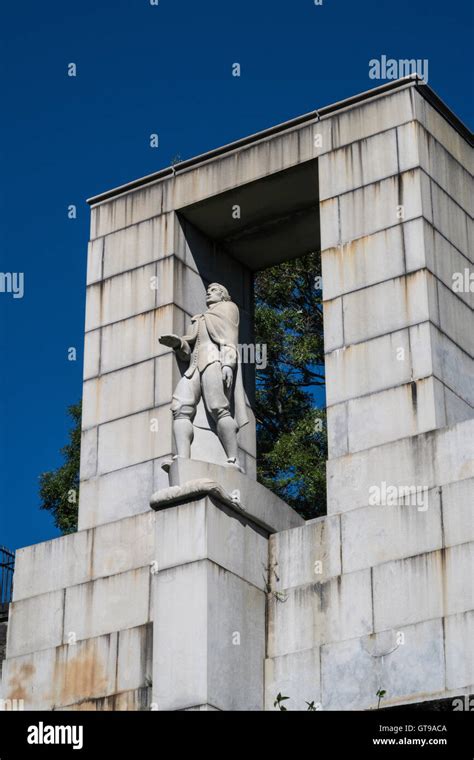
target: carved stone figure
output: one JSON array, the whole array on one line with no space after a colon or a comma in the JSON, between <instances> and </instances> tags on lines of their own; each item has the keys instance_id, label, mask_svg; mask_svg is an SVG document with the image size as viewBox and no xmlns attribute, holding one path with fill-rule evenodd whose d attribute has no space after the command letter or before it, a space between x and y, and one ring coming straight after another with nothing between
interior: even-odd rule
<instances>
[{"instance_id":1,"label":"carved stone figure","mask_svg":"<svg viewBox=\"0 0 474 760\"><path fill-rule=\"evenodd\" d=\"M180 360L189 362L189 366L175 389L171 408L173 416L173 429L178 457L189 458L194 432L193 422L201 395L207 411L215 422L217 434L226 454L228 464L239 468L237 436L238 430L248 423L238 348L239 312L237 305L233 303L226 288L218 283L212 283L207 289L206 302L208 309L202 314L195 315L192 319L189 334L182 337L175 335L164 335L159 338L159 342L173 349Z\"/></svg>"}]
</instances>

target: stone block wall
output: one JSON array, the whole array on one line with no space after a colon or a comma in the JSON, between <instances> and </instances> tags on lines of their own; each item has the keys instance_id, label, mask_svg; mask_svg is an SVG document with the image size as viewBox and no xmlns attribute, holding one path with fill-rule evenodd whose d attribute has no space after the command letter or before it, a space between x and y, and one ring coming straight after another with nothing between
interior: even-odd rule
<instances>
[{"instance_id":1,"label":"stone block wall","mask_svg":"<svg viewBox=\"0 0 474 760\"><path fill-rule=\"evenodd\" d=\"M17 553L7 646L8 659L3 663L3 695L9 699L23 699L25 709L112 709L150 709L152 673L152 629L151 564L154 554L154 513L148 512L21 549Z\"/></svg>"},{"instance_id":2,"label":"stone block wall","mask_svg":"<svg viewBox=\"0 0 474 760\"><path fill-rule=\"evenodd\" d=\"M316 701L323 710L373 709L377 706L377 689L386 689L385 706L443 698L474 692L474 582L474 420L470 420L451 427L386 444L377 448L333 460L331 488L336 489L335 481L346 483L343 502L330 502L331 514L308 522L305 526L278 533L270 537L270 565L274 570L269 605L269 627L266 669L266 709L271 709L278 691L292 697L287 709L306 709L305 701ZM415 472L417 481L427 483L426 500L418 506L401 498L393 505L369 505L370 487L383 479L398 486L412 483Z\"/></svg>"},{"instance_id":3,"label":"stone block wall","mask_svg":"<svg viewBox=\"0 0 474 760\"><path fill-rule=\"evenodd\" d=\"M360 107L357 112L332 118L332 150L319 158L322 263L324 296L326 383L328 411L329 454L331 459L431 429L443 427L474 416L474 333L472 329L473 292L453 291L453 274L472 267L473 208L472 149L415 89L408 89ZM350 122L350 136L345 130Z\"/></svg>"}]
</instances>

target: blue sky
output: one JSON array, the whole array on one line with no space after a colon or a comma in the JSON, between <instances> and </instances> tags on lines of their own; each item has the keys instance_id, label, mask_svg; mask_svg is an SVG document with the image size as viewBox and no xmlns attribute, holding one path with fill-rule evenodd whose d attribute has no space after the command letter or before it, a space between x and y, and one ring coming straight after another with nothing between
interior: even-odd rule
<instances>
[{"instance_id":1,"label":"blue sky","mask_svg":"<svg viewBox=\"0 0 474 760\"><path fill-rule=\"evenodd\" d=\"M369 59L381 57L429 59L429 84L466 123L473 124L472 51L472 3L411 0L385 1L324 0L320 7L311 0L160 0L156 7L147 0L84 0L73 2L23 0L3 5L0 38L0 73L2 100L0 155L3 182L0 193L0 272L24 272L24 298L15 300L10 293L0 293L0 543L13 549L58 535L48 514L39 510L38 474L61 464L59 450L67 438L67 406L81 398L86 256L89 216L85 198L168 165L178 153L183 159L382 83L368 79ZM159 149L149 147L149 134L159 133ZM77 205L77 220L67 219L67 206ZM241 78L230 76L234 62L241 63ZM77 78L67 77L67 65L77 64ZM77 362L68 361L68 349L77 347Z\"/></svg>"}]
</instances>

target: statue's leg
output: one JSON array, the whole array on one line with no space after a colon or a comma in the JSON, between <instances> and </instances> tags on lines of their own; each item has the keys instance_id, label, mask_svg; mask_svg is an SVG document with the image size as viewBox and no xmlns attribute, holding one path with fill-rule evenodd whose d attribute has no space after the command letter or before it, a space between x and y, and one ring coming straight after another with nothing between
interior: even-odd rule
<instances>
[{"instance_id":1,"label":"statue's leg","mask_svg":"<svg viewBox=\"0 0 474 760\"><path fill-rule=\"evenodd\" d=\"M186 458L190 458L192 441L194 436L193 420L195 416L197 404L201 395L199 374L197 370L191 378L183 376L179 382L173 395L173 399L171 409L173 416L173 431L175 442L177 456Z\"/></svg>"},{"instance_id":2,"label":"statue's leg","mask_svg":"<svg viewBox=\"0 0 474 760\"><path fill-rule=\"evenodd\" d=\"M217 434L226 454L228 462L238 466L238 449L237 436L238 428L236 423L230 412L230 402L225 390L222 378L222 369L219 362L214 362L204 370L201 377L203 398L207 408L212 415L216 423Z\"/></svg>"},{"instance_id":3,"label":"statue's leg","mask_svg":"<svg viewBox=\"0 0 474 760\"><path fill-rule=\"evenodd\" d=\"M226 453L229 463L238 464L237 426L234 419L229 415L218 418L216 423L218 436Z\"/></svg>"}]
</instances>

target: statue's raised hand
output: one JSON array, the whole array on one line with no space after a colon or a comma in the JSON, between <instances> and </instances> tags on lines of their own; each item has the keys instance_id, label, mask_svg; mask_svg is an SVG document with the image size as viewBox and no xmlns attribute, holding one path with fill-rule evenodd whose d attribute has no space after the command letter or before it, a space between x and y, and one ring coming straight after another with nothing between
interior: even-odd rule
<instances>
[{"instance_id":1,"label":"statue's raised hand","mask_svg":"<svg viewBox=\"0 0 474 760\"><path fill-rule=\"evenodd\" d=\"M181 339L177 335L173 334L165 335L160 336L158 340L159 340L160 344L167 346L173 349L179 348L181 345Z\"/></svg>"}]
</instances>

